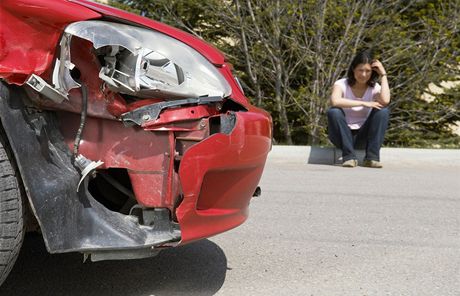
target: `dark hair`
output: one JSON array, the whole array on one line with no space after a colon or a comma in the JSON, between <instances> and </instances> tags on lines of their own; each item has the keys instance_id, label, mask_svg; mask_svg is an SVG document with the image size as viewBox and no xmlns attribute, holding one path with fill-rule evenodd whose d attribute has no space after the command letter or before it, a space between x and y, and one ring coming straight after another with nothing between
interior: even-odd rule
<instances>
[{"instance_id":1,"label":"dark hair","mask_svg":"<svg viewBox=\"0 0 460 296\"><path fill-rule=\"evenodd\" d=\"M367 64L367 63L371 64L374 59L373 51L371 49L367 49L358 53L353 59L351 63L347 72L347 81L350 86L353 86L356 82L356 80L354 76L354 69L360 64ZM367 83L370 87L374 87L374 86L378 79L378 75L376 71L373 70L370 78Z\"/></svg>"}]
</instances>

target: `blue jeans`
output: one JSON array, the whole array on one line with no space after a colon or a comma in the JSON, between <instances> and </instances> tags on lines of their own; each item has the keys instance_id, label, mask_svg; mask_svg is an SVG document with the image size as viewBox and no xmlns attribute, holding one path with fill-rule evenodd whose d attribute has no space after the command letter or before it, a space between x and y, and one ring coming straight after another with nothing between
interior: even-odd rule
<instances>
[{"instance_id":1,"label":"blue jeans","mask_svg":"<svg viewBox=\"0 0 460 296\"><path fill-rule=\"evenodd\" d=\"M328 136L332 143L338 148L342 150L342 158L344 162L351 159L356 159L355 148L364 148L366 151L365 160L371 160L380 161L380 149L383 142L389 119L389 110L386 108L372 110L368 118L359 130L351 130L346 123L345 114L341 108L332 107L327 111L328 121Z\"/></svg>"}]
</instances>

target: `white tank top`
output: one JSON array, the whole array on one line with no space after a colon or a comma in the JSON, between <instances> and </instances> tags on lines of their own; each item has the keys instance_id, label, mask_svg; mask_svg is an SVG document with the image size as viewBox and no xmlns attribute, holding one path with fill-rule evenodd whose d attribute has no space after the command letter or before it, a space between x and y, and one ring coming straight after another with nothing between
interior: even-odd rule
<instances>
[{"instance_id":1,"label":"white tank top","mask_svg":"<svg viewBox=\"0 0 460 296\"><path fill-rule=\"evenodd\" d=\"M348 126L353 130L360 129L364 123L367 119L370 113L372 108L360 106L356 106L358 107L343 108ZM348 83L346 77L335 82L334 85L340 86L343 95L341 97L354 100L365 101L373 101L376 94L380 93L381 87L379 83L375 83L374 87L368 87L364 94L362 98L357 98L353 93L351 88Z\"/></svg>"}]
</instances>

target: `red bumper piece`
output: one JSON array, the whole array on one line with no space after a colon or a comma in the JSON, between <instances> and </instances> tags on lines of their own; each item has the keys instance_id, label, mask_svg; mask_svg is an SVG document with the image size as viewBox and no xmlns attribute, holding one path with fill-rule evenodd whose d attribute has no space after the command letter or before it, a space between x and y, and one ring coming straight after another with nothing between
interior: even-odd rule
<instances>
[{"instance_id":1,"label":"red bumper piece","mask_svg":"<svg viewBox=\"0 0 460 296\"><path fill-rule=\"evenodd\" d=\"M176 213L181 227L182 237L181 243L185 243L214 235L235 227L244 222L247 218L249 202L260 180L267 156L271 146L271 125L269 115L262 111L255 109L248 112L236 112L236 125L229 135L218 133L191 147L184 155L179 172L183 190L184 198Z\"/></svg>"}]
</instances>

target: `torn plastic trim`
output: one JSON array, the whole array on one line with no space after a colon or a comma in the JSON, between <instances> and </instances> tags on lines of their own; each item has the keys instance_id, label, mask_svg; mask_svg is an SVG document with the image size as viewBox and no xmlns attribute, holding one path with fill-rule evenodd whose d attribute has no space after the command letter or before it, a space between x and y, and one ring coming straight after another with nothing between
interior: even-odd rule
<instances>
[{"instance_id":1,"label":"torn plastic trim","mask_svg":"<svg viewBox=\"0 0 460 296\"><path fill-rule=\"evenodd\" d=\"M67 99L67 96L59 91L53 87L40 77L34 74L33 74L27 79L26 84L28 85L33 89L51 100L56 103L60 103Z\"/></svg>"},{"instance_id":2,"label":"torn plastic trim","mask_svg":"<svg viewBox=\"0 0 460 296\"><path fill-rule=\"evenodd\" d=\"M81 177L78 183L76 191L78 192L83 181L86 177L98 167L105 163L100 160L96 161L92 161L83 156L83 155L79 154L75 159L75 165L80 169L81 173Z\"/></svg>"},{"instance_id":3,"label":"torn plastic trim","mask_svg":"<svg viewBox=\"0 0 460 296\"><path fill-rule=\"evenodd\" d=\"M70 48L72 35L64 33L60 43L60 58L55 60L55 65L52 76L52 82L54 86L52 86L39 76L33 74L27 79L26 84L28 85L38 92L56 103L62 103L63 101L68 99L69 90L81 87L81 85L74 80L69 72L76 66L70 62Z\"/></svg>"},{"instance_id":4,"label":"torn plastic trim","mask_svg":"<svg viewBox=\"0 0 460 296\"><path fill-rule=\"evenodd\" d=\"M123 24L103 21L81 21L69 25L65 30L65 34L81 38L90 41L98 52L98 55L102 55L105 63L101 69L99 76L112 90L122 93L144 98L150 97L177 98L208 96L218 96L225 97L231 94L231 87L216 67L192 47L178 40L159 32ZM61 56L67 57L66 52L71 51L62 47L70 47L70 42L62 41ZM59 74L64 76L64 71Z\"/></svg>"},{"instance_id":5,"label":"torn plastic trim","mask_svg":"<svg viewBox=\"0 0 460 296\"><path fill-rule=\"evenodd\" d=\"M192 98L180 100L171 101L167 101L156 103L138 108L132 111L122 114L121 118L124 124L129 126L135 124L139 125L141 126L150 121L155 121L158 117L162 110L168 108L194 104L200 105L218 103L223 101L223 97L199 97L197 98Z\"/></svg>"},{"instance_id":6,"label":"torn plastic trim","mask_svg":"<svg viewBox=\"0 0 460 296\"><path fill-rule=\"evenodd\" d=\"M56 90L65 95L67 99L69 90L71 89L80 87L81 85L74 80L69 72L76 66L71 63L71 58L70 49L72 36L68 33L64 33L62 38L60 42L60 58L56 60L55 67L53 73L52 81L55 86Z\"/></svg>"}]
</instances>

